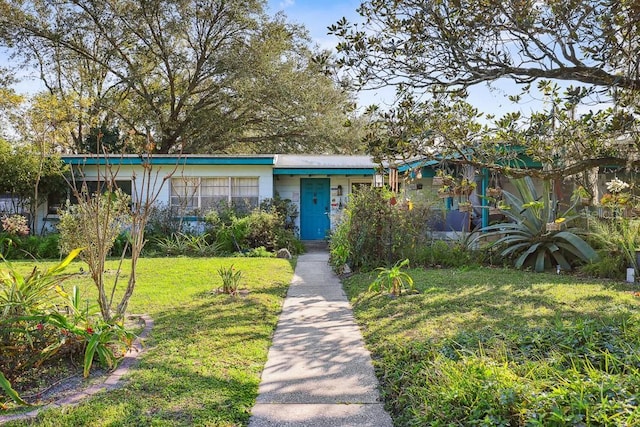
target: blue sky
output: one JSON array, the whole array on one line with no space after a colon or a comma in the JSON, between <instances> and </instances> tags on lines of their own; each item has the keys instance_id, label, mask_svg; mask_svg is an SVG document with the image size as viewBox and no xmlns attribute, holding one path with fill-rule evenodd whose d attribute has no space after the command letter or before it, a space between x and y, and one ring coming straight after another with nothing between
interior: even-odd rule
<instances>
[{"instance_id":1,"label":"blue sky","mask_svg":"<svg viewBox=\"0 0 640 427\"><path fill-rule=\"evenodd\" d=\"M322 48L333 49L338 42L338 39L327 34L327 27L335 23L344 16L351 21L359 21L360 17L356 11L360 4L361 0L268 0L268 13L284 12L291 22L303 24L308 30L313 40ZM470 90L470 96L469 101L483 112L488 113L501 114L508 111L521 110L528 113L534 106L539 108L540 104L515 106L508 100L507 95L514 94L516 90L515 85L509 81L504 81L489 87L485 85L480 85ZM394 89L389 88L360 92L359 99L362 105L377 103L382 106L387 105L393 101Z\"/></svg>"},{"instance_id":2,"label":"blue sky","mask_svg":"<svg viewBox=\"0 0 640 427\"><path fill-rule=\"evenodd\" d=\"M312 39L321 49L333 49L339 40L327 34L327 27L335 23L343 17L351 21L358 21L360 17L356 11L360 4L360 0L267 0L267 10L269 14L284 12L290 22L302 24L307 28ZM502 82L489 88L485 85L474 88L470 93L470 102L484 112L501 114L505 112L519 109L528 114L532 109L539 108L540 104L536 102L518 107L511 104L506 95L514 93L514 85L510 82ZM383 107L393 100L394 89L390 88L362 91L358 97L361 105L379 104ZM23 92L29 92L33 90L34 83L24 82L17 89ZM5 60L4 55L0 51L0 66Z\"/></svg>"}]
</instances>

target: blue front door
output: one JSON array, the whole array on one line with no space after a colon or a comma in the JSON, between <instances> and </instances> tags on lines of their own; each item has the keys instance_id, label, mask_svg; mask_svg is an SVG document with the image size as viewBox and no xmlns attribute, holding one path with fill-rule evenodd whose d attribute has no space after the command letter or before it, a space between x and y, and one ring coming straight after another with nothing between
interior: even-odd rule
<instances>
[{"instance_id":1,"label":"blue front door","mask_svg":"<svg viewBox=\"0 0 640 427\"><path fill-rule=\"evenodd\" d=\"M329 213L330 205L330 180L327 178L301 178L301 196L300 219L300 234L302 240L321 240L325 238L330 227Z\"/></svg>"}]
</instances>

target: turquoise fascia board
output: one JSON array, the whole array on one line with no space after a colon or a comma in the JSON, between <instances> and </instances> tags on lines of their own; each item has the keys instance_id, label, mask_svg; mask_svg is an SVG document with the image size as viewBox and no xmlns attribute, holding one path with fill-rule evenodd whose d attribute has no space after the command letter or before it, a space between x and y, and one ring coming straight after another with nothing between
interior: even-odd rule
<instances>
[{"instance_id":1,"label":"turquoise fascia board","mask_svg":"<svg viewBox=\"0 0 640 427\"><path fill-rule=\"evenodd\" d=\"M149 159L142 157L123 157L105 159L104 157L64 156L62 158L64 163L77 166L90 165L103 165L107 164L116 165L141 165L150 159L152 165L250 165L268 165L272 166L274 163L274 156L238 157L192 157L186 156L182 157L178 156L164 157L152 157Z\"/></svg>"},{"instance_id":2,"label":"turquoise fascia board","mask_svg":"<svg viewBox=\"0 0 640 427\"><path fill-rule=\"evenodd\" d=\"M274 168L273 173L275 175L374 175L376 172L374 168Z\"/></svg>"},{"instance_id":3,"label":"turquoise fascia board","mask_svg":"<svg viewBox=\"0 0 640 427\"><path fill-rule=\"evenodd\" d=\"M398 166L398 170L400 172L404 172L409 169L414 169L420 167L431 167L439 164L440 162L436 160L431 160L427 161L423 160L419 160L411 162Z\"/></svg>"}]
</instances>

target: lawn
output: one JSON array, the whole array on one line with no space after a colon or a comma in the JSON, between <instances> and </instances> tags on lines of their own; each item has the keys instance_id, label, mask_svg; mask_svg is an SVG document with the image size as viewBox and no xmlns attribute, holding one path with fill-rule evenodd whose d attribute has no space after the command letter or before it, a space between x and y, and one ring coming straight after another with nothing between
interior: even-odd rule
<instances>
[{"instance_id":1,"label":"lawn","mask_svg":"<svg viewBox=\"0 0 640 427\"><path fill-rule=\"evenodd\" d=\"M419 293L395 297L366 291L375 276L371 274L354 275L344 284L372 355L386 405L397 426L450 426L485 425L533 426L590 425L628 426L640 425L640 300L628 284L585 280L570 276L532 273L504 269L469 268L463 269L410 270Z\"/></svg>"},{"instance_id":2,"label":"lawn","mask_svg":"<svg viewBox=\"0 0 640 427\"><path fill-rule=\"evenodd\" d=\"M256 397L261 373L285 294L293 272L291 261L271 258L150 258L141 260L138 267L138 285L129 306L129 313L148 313L156 323L146 344L147 349L121 389L99 394L76 407L43 412L34 422L15 422L6 425L72 426L82 425L103 426L181 425L234 426L246 425ZM238 297L211 293L222 284L216 270L232 264L244 274L239 288L249 290ZM91 292L91 285L87 276L75 280L86 292ZM69 271L78 271L83 264L78 262L71 265ZM107 266L108 272L117 268L113 262ZM26 267L32 263L12 263Z\"/></svg>"}]
</instances>

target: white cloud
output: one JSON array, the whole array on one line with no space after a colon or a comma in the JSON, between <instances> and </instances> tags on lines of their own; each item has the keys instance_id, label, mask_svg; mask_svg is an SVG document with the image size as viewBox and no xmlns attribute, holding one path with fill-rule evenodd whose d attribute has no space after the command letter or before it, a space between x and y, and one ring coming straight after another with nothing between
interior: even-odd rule
<instances>
[{"instance_id":1,"label":"white cloud","mask_svg":"<svg viewBox=\"0 0 640 427\"><path fill-rule=\"evenodd\" d=\"M280 9L284 9L295 5L295 0L284 0L279 3L279 7Z\"/></svg>"}]
</instances>

